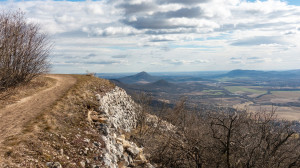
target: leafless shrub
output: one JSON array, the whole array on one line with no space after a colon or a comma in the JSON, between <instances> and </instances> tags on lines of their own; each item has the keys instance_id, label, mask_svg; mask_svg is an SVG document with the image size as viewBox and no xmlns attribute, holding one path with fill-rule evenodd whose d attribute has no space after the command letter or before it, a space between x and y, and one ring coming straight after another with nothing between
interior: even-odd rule
<instances>
[{"instance_id":1,"label":"leafless shrub","mask_svg":"<svg viewBox=\"0 0 300 168\"><path fill-rule=\"evenodd\" d=\"M144 146L146 152L150 153L150 160L155 163L160 167L195 167L199 168L204 167L225 167L229 168L244 167L266 167L264 168L296 167L300 167L300 141L297 134L292 128L291 122L280 120L276 118L274 109L270 112L262 111L255 113L251 113L246 110L236 112L231 110L221 108L216 111L212 111L204 115L199 115L199 112L195 112L187 111L185 107L185 99L179 101L173 109L164 112L163 119L166 120L176 126L175 130L164 131L151 129L147 134L140 134L141 138L147 139L142 146ZM160 124L164 124L162 121Z\"/></svg>"},{"instance_id":2,"label":"leafless shrub","mask_svg":"<svg viewBox=\"0 0 300 168\"><path fill-rule=\"evenodd\" d=\"M135 106L136 112L136 124L137 122L134 139L136 142L137 143L141 145L141 144L145 144L147 140L147 138L151 129L147 123L148 113L151 109L150 106L152 98L151 96L146 94L147 93L137 93L133 95L133 96L136 103L136 108Z\"/></svg>"},{"instance_id":3,"label":"leafless shrub","mask_svg":"<svg viewBox=\"0 0 300 168\"><path fill-rule=\"evenodd\" d=\"M29 81L35 77L45 72L49 69L49 64L47 60L51 48L51 44L49 43L48 36L44 33L42 33L38 24L27 23L23 13L19 11L15 12L2 12L0 15L0 90L15 86L21 83L25 83Z\"/></svg>"},{"instance_id":4,"label":"leafless shrub","mask_svg":"<svg viewBox=\"0 0 300 168\"><path fill-rule=\"evenodd\" d=\"M279 120L274 116L275 111L271 111L270 113L263 112L257 113L249 113L246 111L235 113L214 113L209 115L210 129L211 131L209 135L212 138L211 141L213 145L209 147L214 150L216 159L222 161L219 163L225 167L299 167L299 159L300 155L299 148L300 143L299 139L295 138L296 132L291 129L291 123L286 121Z\"/></svg>"}]
</instances>

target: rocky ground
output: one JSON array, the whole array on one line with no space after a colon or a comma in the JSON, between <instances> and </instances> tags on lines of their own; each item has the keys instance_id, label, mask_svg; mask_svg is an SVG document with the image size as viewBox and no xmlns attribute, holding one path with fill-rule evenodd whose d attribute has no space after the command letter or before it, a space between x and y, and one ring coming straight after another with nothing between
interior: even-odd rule
<instances>
[{"instance_id":1,"label":"rocky ground","mask_svg":"<svg viewBox=\"0 0 300 168\"><path fill-rule=\"evenodd\" d=\"M153 167L147 160L141 147L130 141L126 134L136 128L136 116L135 111L137 106L124 90L113 85L109 81L90 76L79 75L75 75L77 83L51 106L46 109L40 115L25 123L19 134L8 137L4 140L2 149L3 153L1 157L3 161L0 165L0 167L43 167L54 168L77 167L88 168L105 167L109 168L118 167Z\"/></svg>"}]
</instances>

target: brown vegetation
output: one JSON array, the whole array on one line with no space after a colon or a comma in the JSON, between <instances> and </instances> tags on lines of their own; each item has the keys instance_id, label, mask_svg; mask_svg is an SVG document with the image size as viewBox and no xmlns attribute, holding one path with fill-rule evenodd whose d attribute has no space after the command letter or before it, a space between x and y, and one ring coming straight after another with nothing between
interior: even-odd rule
<instances>
[{"instance_id":1,"label":"brown vegetation","mask_svg":"<svg viewBox=\"0 0 300 168\"><path fill-rule=\"evenodd\" d=\"M1 109L8 105L15 103L20 100L30 96L40 91L50 87L54 85L55 84L55 80L46 76L40 76L32 80L25 85L20 85L16 87L12 88L9 88L0 92L0 109Z\"/></svg>"},{"instance_id":2,"label":"brown vegetation","mask_svg":"<svg viewBox=\"0 0 300 168\"><path fill-rule=\"evenodd\" d=\"M192 112L185 109L185 101L179 101L174 109L168 110L164 109L164 113L160 113L162 118L176 126L172 129L157 129L158 127L163 128L166 123L160 121L156 123L147 122L147 127L144 126L144 134L139 134L133 133L132 139L140 143L140 145L145 147L145 151L149 154L149 159L160 167L225 167L229 168L244 167L263 167L267 168L284 167L300 167L300 141L297 134L292 128L292 124L287 121L278 120L272 111L269 113L265 112L251 113L244 111L233 112L225 109L221 109L203 114L197 111Z\"/></svg>"},{"instance_id":3,"label":"brown vegetation","mask_svg":"<svg viewBox=\"0 0 300 168\"><path fill-rule=\"evenodd\" d=\"M47 35L41 32L39 25L31 23L27 23L23 13L19 11L20 12L4 12L0 14L0 90L4 90L10 87L16 86L22 83L26 83L35 77L47 71L49 67L49 64L47 60L51 46L48 40Z\"/></svg>"},{"instance_id":4,"label":"brown vegetation","mask_svg":"<svg viewBox=\"0 0 300 168\"><path fill-rule=\"evenodd\" d=\"M24 127L21 134L10 137L4 142L5 148L1 149L5 153L2 157L3 161L0 166L4 167L8 165L8 167L47 167L46 162L60 162L63 167L80 167L80 162L83 161L89 160L91 165L101 160L94 160L94 157L98 157L101 153L96 153L99 147L94 145L105 145L101 141L101 136L96 128L88 122L87 117L88 110L98 110L98 103L95 97L95 93L104 94L115 86L105 80L94 77L81 75L72 75L77 81L75 85L70 88L66 93L51 106L46 109L39 115L24 124Z\"/></svg>"}]
</instances>

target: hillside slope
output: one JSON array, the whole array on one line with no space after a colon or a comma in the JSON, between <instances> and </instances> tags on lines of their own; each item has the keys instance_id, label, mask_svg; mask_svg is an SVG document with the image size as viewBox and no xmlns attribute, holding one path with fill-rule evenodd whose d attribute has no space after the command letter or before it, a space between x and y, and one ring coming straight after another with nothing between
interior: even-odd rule
<instances>
[{"instance_id":1,"label":"hillside slope","mask_svg":"<svg viewBox=\"0 0 300 168\"><path fill-rule=\"evenodd\" d=\"M160 77L152 76L145 72L141 72L139 73L134 75L121 78L117 79L119 81L126 84L141 83L149 83L157 81L161 79Z\"/></svg>"},{"instance_id":2,"label":"hillside slope","mask_svg":"<svg viewBox=\"0 0 300 168\"><path fill-rule=\"evenodd\" d=\"M126 93L125 91L115 86L107 80L89 76L79 75L73 75L68 79L64 77L64 82L68 84L61 96L40 112L33 109L30 111L39 113L24 122L23 127L18 128L19 132L8 136L3 139L1 150L1 160L0 167L43 167L56 168L93 167L105 167L109 168L118 167L134 167L138 166L147 167L153 167L148 162L143 154L142 149L132 142L128 141L124 134L132 129L136 126L135 113L136 105ZM25 101L20 101L26 104L34 103L35 101L41 105L46 102L50 103L47 98L56 93L63 85L58 83L50 89L37 93L47 97L38 97L34 96ZM6 124L14 128L13 121ZM77 81L73 86L72 82ZM45 92L50 90L51 93Z\"/></svg>"},{"instance_id":3,"label":"hillside slope","mask_svg":"<svg viewBox=\"0 0 300 168\"><path fill-rule=\"evenodd\" d=\"M225 74L219 75L214 77L231 77L233 78L238 77L242 77L259 78L273 78L284 79L289 78L299 78L300 76L300 71L298 70L280 71L267 71L249 70L243 70L237 69L239 70L233 70Z\"/></svg>"},{"instance_id":4,"label":"hillside slope","mask_svg":"<svg viewBox=\"0 0 300 168\"><path fill-rule=\"evenodd\" d=\"M90 76L78 75L71 75L78 81L56 101L39 115L24 123L24 127L20 130L20 134L9 136L2 142L0 167L8 168L13 167L84 168L100 168L134 167L139 168L168 167L228 167L247 167L248 163L252 163L251 167L264 167L268 168L281 167L300 167L300 148L299 133L295 132L292 123L285 121L277 120L273 112L269 113L260 112L252 115L245 111L235 112L224 109L214 110L206 114L194 113L185 109L185 100L179 101L173 109L163 108L157 113L160 117L148 114L150 109L147 105L148 99L141 94L137 105L125 91L106 80ZM223 144L229 144L225 149ZM229 151L224 154L225 150ZM6 123L12 125L14 123Z\"/></svg>"}]
</instances>

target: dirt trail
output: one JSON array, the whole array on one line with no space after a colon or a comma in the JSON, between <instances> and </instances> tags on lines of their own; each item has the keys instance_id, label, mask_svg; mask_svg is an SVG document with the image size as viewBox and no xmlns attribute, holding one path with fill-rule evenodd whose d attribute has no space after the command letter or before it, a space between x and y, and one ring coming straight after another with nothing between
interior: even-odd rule
<instances>
[{"instance_id":1,"label":"dirt trail","mask_svg":"<svg viewBox=\"0 0 300 168\"><path fill-rule=\"evenodd\" d=\"M0 110L0 149L1 149L3 141L12 136L16 135L20 133L24 127L24 124L42 113L49 107L58 99L72 86L76 83L76 79L69 75L48 75L46 76L56 80L55 85L51 87L41 91L31 96L25 98L16 103L10 105L5 108Z\"/></svg>"}]
</instances>

